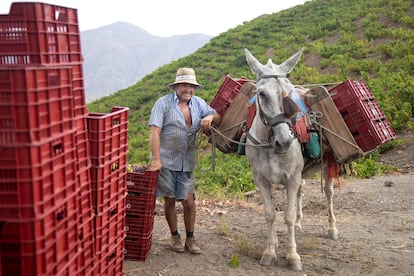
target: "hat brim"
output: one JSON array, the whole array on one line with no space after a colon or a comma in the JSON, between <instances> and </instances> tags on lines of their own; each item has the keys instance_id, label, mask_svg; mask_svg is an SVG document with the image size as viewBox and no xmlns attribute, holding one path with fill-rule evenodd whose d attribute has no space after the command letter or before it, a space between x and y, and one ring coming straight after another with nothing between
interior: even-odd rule
<instances>
[{"instance_id":1,"label":"hat brim","mask_svg":"<svg viewBox=\"0 0 414 276\"><path fill-rule=\"evenodd\" d=\"M189 84L194 85L196 90L202 89L203 87L202 85L196 82L182 81L176 81L176 82L168 84L167 87L172 90L176 89L175 88L175 85L185 83L185 84Z\"/></svg>"}]
</instances>

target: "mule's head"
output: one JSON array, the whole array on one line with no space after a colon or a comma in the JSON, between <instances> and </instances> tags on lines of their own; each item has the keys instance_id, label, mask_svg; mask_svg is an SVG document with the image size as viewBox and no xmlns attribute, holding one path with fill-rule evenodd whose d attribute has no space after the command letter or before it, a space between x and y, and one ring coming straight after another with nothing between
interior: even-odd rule
<instances>
[{"instance_id":1,"label":"mule's head","mask_svg":"<svg viewBox=\"0 0 414 276\"><path fill-rule=\"evenodd\" d=\"M261 121L269 130L270 141L275 153L286 153L294 139L292 130L290 117L292 116L290 108L286 108L288 105L287 97L294 91L294 87L288 79L287 76L296 65L304 49L303 48L293 55L280 65L274 64L270 58L266 65L261 64L250 52L249 50L245 49L246 59L250 68L257 78L256 87L257 94L256 99L257 111L256 116L260 116Z\"/></svg>"}]
</instances>

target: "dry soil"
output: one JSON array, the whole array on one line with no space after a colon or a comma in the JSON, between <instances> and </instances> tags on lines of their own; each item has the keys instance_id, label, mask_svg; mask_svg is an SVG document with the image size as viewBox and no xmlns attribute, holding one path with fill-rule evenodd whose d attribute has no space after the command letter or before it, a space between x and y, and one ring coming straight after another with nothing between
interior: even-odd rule
<instances>
[{"instance_id":1,"label":"dry soil","mask_svg":"<svg viewBox=\"0 0 414 276\"><path fill-rule=\"evenodd\" d=\"M170 235L167 224L163 216L161 204L157 203L150 255L145 262L125 261L125 275L307 275L414 275L414 144L413 133L400 133L397 138L406 141L380 157L383 163L394 165L399 168L398 172L391 173L366 179L347 178L341 179L335 190L334 203L339 239L334 241L327 238L327 212L326 199L320 190L319 180L308 180L303 205L304 219L301 232L296 234L297 248L302 259L303 269L299 272L289 270L285 258L287 233L283 218L283 212L285 200L285 190L275 190L277 209L279 247L277 251L278 259L274 266L260 266L259 260L266 243L266 226L263 207L259 193L253 193L246 201L227 201L199 200L197 208L196 236L201 245L202 252L199 256L188 253L176 253L171 251L169 243ZM179 231L185 236L181 210L179 210ZM233 268L229 263L236 264Z\"/></svg>"}]
</instances>

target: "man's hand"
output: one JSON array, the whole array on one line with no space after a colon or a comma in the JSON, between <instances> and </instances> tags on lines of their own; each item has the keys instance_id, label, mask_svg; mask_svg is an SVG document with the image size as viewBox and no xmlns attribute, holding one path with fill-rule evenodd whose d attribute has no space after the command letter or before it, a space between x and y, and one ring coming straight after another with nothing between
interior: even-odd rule
<instances>
[{"instance_id":1,"label":"man's hand","mask_svg":"<svg viewBox=\"0 0 414 276\"><path fill-rule=\"evenodd\" d=\"M156 171L161 169L162 168L162 164L161 164L160 160L153 160L149 168L147 169L151 171Z\"/></svg>"},{"instance_id":2,"label":"man's hand","mask_svg":"<svg viewBox=\"0 0 414 276\"><path fill-rule=\"evenodd\" d=\"M207 130L213 125L217 125L221 121L221 117L217 114L211 114L205 117L201 120L200 126L203 130Z\"/></svg>"},{"instance_id":3,"label":"man's hand","mask_svg":"<svg viewBox=\"0 0 414 276\"><path fill-rule=\"evenodd\" d=\"M204 117L201 121L200 125L203 130L207 130L211 127L213 119L213 116L211 115L207 115L209 116Z\"/></svg>"}]
</instances>

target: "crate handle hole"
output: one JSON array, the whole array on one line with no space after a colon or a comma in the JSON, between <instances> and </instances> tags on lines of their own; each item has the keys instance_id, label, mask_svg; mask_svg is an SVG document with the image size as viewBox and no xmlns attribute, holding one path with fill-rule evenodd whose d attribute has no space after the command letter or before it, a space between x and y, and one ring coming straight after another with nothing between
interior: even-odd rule
<instances>
[{"instance_id":1,"label":"crate handle hole","mask_svg":"<svg viewBox=\"0 0 414 276\"><path fill-rule=\"evenodd\" d=\"M117 117L113 119L112 124L114 126L121 124L120 123L120 119L121 118Z\"/></svg>"},{"instance_id":2,"label":"crate handle hole","mask_svg":"<svg viewBox=\"0 0 414 276\"><path fill-rule=\"evenodd\" d=\"M118 213L118 209L116 208L110 211L110 216L113 216L117 214Z\"/></svg>"},{"instance_id":3,"label":"crate handle hole","mask_svg":"<svg viewBox=\"0 0 414 276\"><path fill-rule=\"evenodd\" d=\"M111 170L114 171L118 169L119 169L119 163L113 163L111 166Z\"/></svg>"},{"instance_id":4,"label":"crate handle hole","mask_svg":"<svg viewBox=\"0 0 414 276\"><path fill-rule=\"evenodd\" d=\"M65 211L63 210L59 212L58 212L56 216L57 221L60 221L65 218L66 214L65 216Z\"/></svg>"},{"instance_id":5,"label":"crate handle hole","mask_svg":"<svg viewBox=\"0 0 414 276\"><path fill-rule=\"evenodd\" d=\"M58 144L53 145L53 151L54 155L57 155L63 152L63 145L62 143L58 143Z\"/></svg>"},{"instance_id":6,"label":"crate handle hole","mask_svg":"<svg viewBox=\"0 0 414 276\"><path fill-rule=\"evenodd\" d=\"M110 254L107 258L108 261L110 261L116 258L116 253L111 253L113 254Z\"/></svg>"}]
</instances>

